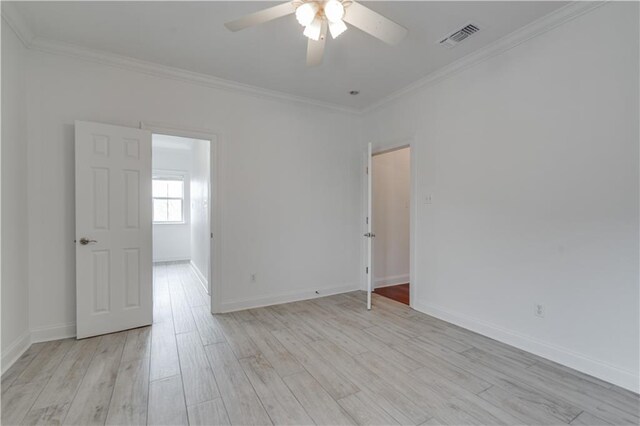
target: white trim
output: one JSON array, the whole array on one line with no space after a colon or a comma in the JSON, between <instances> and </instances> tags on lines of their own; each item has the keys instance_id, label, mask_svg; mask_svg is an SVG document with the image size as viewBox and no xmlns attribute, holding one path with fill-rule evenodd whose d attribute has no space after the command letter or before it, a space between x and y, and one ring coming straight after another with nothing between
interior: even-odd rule
<instances>
[{"instance_id":1,"label":"white trim","mask_svg":"<svg viewBox=\"0 0 640 426\"><path fill-rule=\"evenodd\" d=\"M403 282L398 282L395 284L413 283L417 281L415 262L416 257L417 225L417 216L418 194L416 156L415 152L416 146L413 135L411 136L399 138L381 143L377 142L373 142L374 149L373 155L389 152L396 150L409 148L410 152L410 218L409 222L410 230L409 236L410 242L410 267L408 279ZM413 301L418 298L418 285L410 285L410 302L409 306L413 308ZM363 198L366 198L366 186L363 191ZM366 217L366 206L364 214ZM375 286L376 288L386 286Z\"/></svg>"},{"instance_id":2,"label":"white trim","mask_svg":"<svg viewBox=\"0 0 640 426\"><path fill-rule=\"evenodd\" d=\"M198 279L198 280L203 287L206 293L209 294L208 285L208 281L193 261L194 260L189 260L189 264L194 273Z\"/></svg>"},{"instance_id":3,"label":"white trim","mask_svg":"<svg viewBox=\"0 0 640 426\"><path fill-rule=\"evenodd\" d=\"M31 345L31 333L27 330L6 348L2 351L1 360L1 370L3 374L18 360Z\"/></svg>"},{"instance_id":4,"label":"white trim","mask_svg":"<svg viewBox=\"0 0 640 426\"><path fill-rule=\"evenodd\" d=\"M359 113L357 109L340 105L255 86L200 73L141 60L100 50L87 48L72 44L45 38L35 35L28 26L20 13L16 10L14 5L2 1L2 18L11 28L26 48L59 55L70 56L115 67L136 71L152 75L215 88L243 92L254 96L290 102L301 103L348 113Z\"/></svg>"},{"instance_id":5,"label":"white trim","mask_svg":"<svg viewBox=\"0 0 640 426\"><path fill-rule=\"evenodd\" d=\"M22 16L16 9L14 4L5 1L1 3L2 18L5 22L13 31L26 48L30 48L34 35L24 20Z\"/></svg>"},{"instance_id":6,"label":"white trim","mask_svg":"<svg viewBox=\"0 0 640 426\"><path fill-rule=\"evenodd\" d=\"M417 245L418 228L417 223L418 212L417 208L419 199L418 194L418 189L417 158L416 151L418 144L415 144L413 136L408 138L410 153L410 231L409 235L410 243L410 269L409 273L410 291L410 295L409 305L413 308L414 300L418 299L418 286L413 284L417 282L416 265L417 253L416 255Z\"/></svg>"},{"instance_id":7,"label":"white trim","mask_svg":"<svg viewBox=\"0 0 640 426\"><path fill-rule=\"evenodd\" d=\"M1 370L3 374L27 351L32 344L37 343L68 338L72 338L76 336L76 327L75 322L71 323L65 323L52 326L42 327L36 328L26 331L6 348L2 351L1 360Z\"/></svg>"},{"instance_id":8,"label":"white trim","mask_svg":"<svg viewBox=\"0 0 640 426\"><path fill-rule=\"evenodd\" d=\"M31 330L31 343L36 343L75 337L76 335L76 325L74 321L70 323L64 323L51 326L42 327L36 328Z\"/></svg>"},{"instance_id":9,"label":"white trim","mask_svg":"<svg viewBox=\"0 0 640 426\"><path fill-rule=\"evenodd\" d=\"M375 284L373 288L379 288L392 286L401 284L405 284L410 282L410 274L402 274L400 275L391 276L383 277L379 277L374 279Z\"/></svg>"},{"instance_id":10,"label":"white trim","mask_svg":"<svg viewBox=\"0 0 640 426\"><path fill-rule=\"evenodd\" d=\"M221 312L220 303L220 289L222 281L222 254L223 250L222 243L223 226L222 209L224 202L224 184L226 151L224 134L220 129L216 130L200 128L186 128L169 124L154 122L144 122L140 121L140 128L150 130L151 132L202 140L210 141L209 210L209 230L214 236L210 241L210 251L208 269L208 273L210 288L208 292L211 299L210 305L212 314Z\"/></svg>"},{"instance_id":11,"label":"white trim","mask_svg":"<svg viewBox=\"0 0 640 426\"><path fill-rule=\"evenodd\" d=\"M190 261L189 257L172 257L168 258L154 259L152 261L153 264L160 263L166 263L170 262L172 263L177 262L181 263ZM162 226L169 225L167 224L160 224ZM153 225L159 225L158 223Z\"/></svg>"},{"instance_id":12,"label":"white trim","mask_svg":"<svg viewBox=\"0 0 640 426\"><path fill-rule=\"evenodd\" d=\"M261 307L306 300L324 297L332 295L361 290L360 285L356 284L349 284L347 285L318 289L317 292L313 290L306 290L291 292L280 293L272 296L260 297L252 299L239 299L227 301L220 304L221 309L221 313L231 312L241 310Z\"/></svg>"},{"instance_id":13,"label":"white trim","mask_svg":"<svg viewBox=\"0 0 640 426\"><path fill-rule=\"evenodd\" d=\"M417 301L412 306L416 310L486 336L515 347L601 379L637 393L640 391L640 385L637 373L622 369L606 362L589 357L566 348L551 344L488 322L467 316L432 304L428 304Z\"/></svg>"},{"instance_id":14,"label":"white trim","mask_svg":"<svg viewBox=\"0 0 640 426\"><path fill-rule=\"evenodd\" d=\"M168 264L166 265L175 264L181 264L188 263L189 261L189 259L177 259L179 260L174 260L158 261L154 261L151 263L156 264Z\"/></svg>"},{"instance_id":15,"label":"white trim","mask_svg":"<svg viewBox=\"0 0 640 426\"><path fill-rule=\"evenodd\" d=\"M183 186L182 207L182 221L174 222L155 222L153 219L153 211L152 214L152 226L165 226L169 225L178 226L190 226L191 206L191 200L190 185L191 179L189 171L183 170L168 169L152 168L152 181L157 178L161 179L166 178L181 178ZM153 142L152 144L152 159L153 157ZM156 198L152 194L152 201ZM186 262L191 258L185 258ZM166 197L157 197L161 199ZM155 258L152 262L156 262ZM178 199L176 196L174 199Z\"/></svg>"},{"instance_id":16,"label":"white trim","mask_svg":"<svg viewBox=\"0 0 640 426\"><path fill-rule=\"evenodd\" d=\"M452 63L441 68L364 108L353 108L240 83L212 76L96 50L35 36L24 22L23 18L13 5L2 1L2 16L26 47L48 53L74 57L115 67L204 86L242 92L259 97L306 104L347 113L356 114L367 113L414 91L423 86L434 84L465 69L508 50L528 40L555 28L606 3L606 1L574 1L472 53L465 56Z\"/></svg>"},{"instance_id":17,"label":"white trim","mask_svg":"<svg viewBox=\"0 0 640 426\"><path fill-rule=\"evenodd\" d=\"M414 93L424 86L432 85L452 76L463 70L507 51L531 39L547 32L606 3L606 0L602 1L574 1L563 7L526 25L488 45L473 52L429 74L424 77L360 110L361 113L367 113L408 94Z\"/></svg>"},{"instance_id":18,"label":"white trim","mask_svg":"<svg viewBox=\"0 0 640 426\"><path fill-rule=\"evenodd\" d=\"M2 352L1 360L2 368L2 373L9 369L24 353L33 343L45 342L49 341L76 337L76 323L64 323L52 326L36 328L26 332L12 343L7 349ZM235 300L221 304L221 312L229 312L284 303L313 299L338 294L360 290L359 285L346 285L342 286L331 287L318 290L319 294L314 291L305 291L282 293L274 296L252 299Z\"/></svg>"},{"instance_id":19,"label":"white trim","mask_svg":"<svg viewBox=\"0 0 640 426\"><path fill-rule=\"evenodd\" d=\"M233 81L205 74L168 66L102 51L83 47L63 42L43 38L36 35L27 47L42 52L73 57L89 61L163 78L166 78L212 88L237 92L242 92L255 97L271 99L281 101L305 104L346 113L359 113L357 109L273 90Z\"/></svg>"}]
</instances>

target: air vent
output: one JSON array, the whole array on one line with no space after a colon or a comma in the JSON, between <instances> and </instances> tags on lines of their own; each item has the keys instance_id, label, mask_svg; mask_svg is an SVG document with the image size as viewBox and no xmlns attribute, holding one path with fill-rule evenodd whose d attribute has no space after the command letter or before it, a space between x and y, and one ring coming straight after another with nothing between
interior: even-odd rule
<instances>
[{"instance_id":1,"label":"air vent","mask_svg":"<svg viewBox=\"0 0 640 426\"><path fill-rule=\"evenodd\" d=\"M466 39L480 30L479 26L475 24L468 24L460 29L454 32L440 41L439 44L448 48L453 48L461 42Z\"/></svg>"}]
</instances>

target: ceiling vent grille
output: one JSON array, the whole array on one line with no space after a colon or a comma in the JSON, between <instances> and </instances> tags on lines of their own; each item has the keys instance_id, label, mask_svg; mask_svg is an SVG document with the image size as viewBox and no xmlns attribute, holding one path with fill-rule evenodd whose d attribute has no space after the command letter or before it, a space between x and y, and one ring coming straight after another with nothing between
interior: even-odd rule
<instances>
[{"instance_id":1,"label":"ceiling vent grille","mask_svg":"<svg viewBox=\"0 0 640 426\"><path fill-rule=\"evenodd\" d=\"M439 42L439 44L448 48L452 48L456 46L461 42L466 39L480 30L479 26L475 24L467 24L467 25L444 38Z\"/></svg>"}]
</instances>

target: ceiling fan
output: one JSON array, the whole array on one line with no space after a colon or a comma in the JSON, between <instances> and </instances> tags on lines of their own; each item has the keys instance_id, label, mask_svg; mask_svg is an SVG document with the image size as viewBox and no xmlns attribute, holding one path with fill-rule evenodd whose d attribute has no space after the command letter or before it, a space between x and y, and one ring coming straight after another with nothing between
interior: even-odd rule
<instances>
[{"instance_id":1,"label":"ceiling fan","mask_svg":"<svg viewBox=\"0 0 640 426\"><path fill-rule=\"evenodd\" d=\"M319 65L322 61L326 38L327 28L334 39L348 29L345 22L391 45L399 43L407 34L407 29L361 4L351 0L295 0L250 14L224 24L231 31L237 31L295 13L298 22L304 27L304 35L308 37L307 56L307 66Z\"/></svg>"}]
</instances>

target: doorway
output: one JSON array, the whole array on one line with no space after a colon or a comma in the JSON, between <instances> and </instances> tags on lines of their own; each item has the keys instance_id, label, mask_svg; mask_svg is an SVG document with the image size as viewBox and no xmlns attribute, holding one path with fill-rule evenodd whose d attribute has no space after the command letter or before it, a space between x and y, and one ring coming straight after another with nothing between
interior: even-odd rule
<instances>
[{"instance_id":1,"label":"doorway","mask_svg":"<svg viewBox=\"0 0 640 426\"><path fill-rule=\"evenodd\" d=\"M210 221L211 189L211 141L207 140L156 133L152 133L152 221L153 246L152 255L154 270L154 287L167 283L181 288L168 288L169 292L178 292L186 297L190 305L200 305L205 302L210 311L211 295L212 291L210 242L212 233Z\"/></svg>"},{"instance_id":2,"label":"doorway","mask_svg":"<svg viewBox=\"0 0 640 426\"><path fill-rule=\"evenodd\" d=\"M373 283L374 293L410 306L410 291L411 215L411 147L404 147L373 154L372 161L372 225L375 232L375 240L373 246Z\"/></svg>"}]
</instances>

